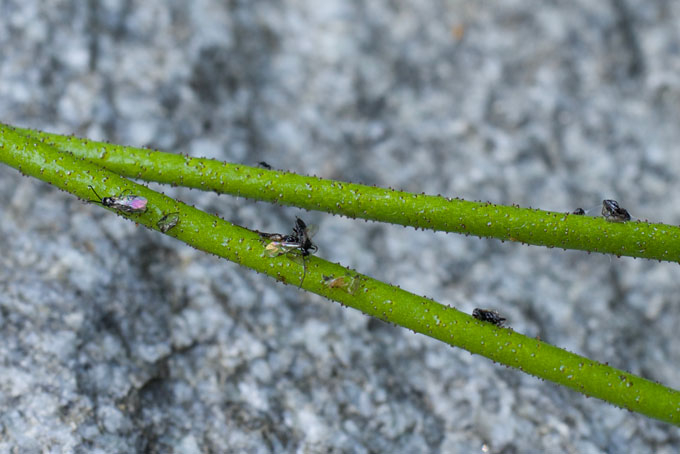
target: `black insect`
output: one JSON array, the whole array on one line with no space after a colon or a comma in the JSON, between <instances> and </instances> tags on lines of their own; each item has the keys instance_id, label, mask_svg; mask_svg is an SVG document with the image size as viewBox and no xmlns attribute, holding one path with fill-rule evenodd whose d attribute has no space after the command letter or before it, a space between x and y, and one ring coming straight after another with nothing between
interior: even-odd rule
<instances>
[{"instance_id":1,"label":"black insect","mask_svg":"<svg viewBox=\"0 0 680 454\"><path fill-rule=\"evenodd\" d=\"M257 163L259 166L265 169L270 170L272 169L272 166L268 164L268 163L264 161L261 161Z\"/></svg>"},{"instance_id":2,"label":"black insect","mask_svg":"<svg viewBox=\"0 0 680 454\"><path fill-rule=\"evenodd\" d=\"M475 308L472 313L473 317L479 320L491 323L501 328L506 320L507 319L500 315L497 311Z\"/></svg>"},{"instance_id":3,"label":"black insect","mask_svg":"<svg viewBox=\"0 0 680 454\"><path fill-rule=\"evenodd\" d=\"M318 248L315 244L312 243L311 239L315 232L315 229L311 227L308 228L304 221L299 218L296 218L296 222L293 231L293 235L297 240L301 246L299 248L303 256L307 256L316 252L317 252Z\"/></svg>"},{"instance_id":4,"label":"black insect","mask_svg":"<svg viewBox=\"0 0 680 454\"><path fill-rule=\"evenodd\" d=\"M138 195L127 194L128 190L116 196L107 197L101 198L92 186L88 186L99 200L90 200L90 202L99 203L104 206L113 208L116 210L127 213L141 213L146 211L147 207L147 199Z\"/></svg>"},{"instance_id":5,"label":"black insect","mask_svg":"<svg viewBox=\"0 0 680 454\"><path fill-rule=\"evenodd\" d=\"M311 239L317 229L314 226L308 227L302 219L297 218L293 229L293 233L289 235L274 233L256 232L263 238L270 240L265 247L266 254L270 257L276 257L287 253L296 263L301 257L303 268L303 276L300 284L300 288L306 275L306 265L305 258L308 256L317 252L318 248ZM297 257L292 254L293 253L297 254Z\"/></svg>"},{"instance_id":6,"label":"black insect","mask_svg":"<svg viewBox=\"0 0 680 454\"><path fill-rule=\"evenodd\" d=\"M585 215L585 211L584 209L579 207L580 208L575 209L571 214L576 215Z\"/></svg>"},{"instance_id":7,"label":"black insect","mask_svg":"<svg viewBox=\"0 0 680 454\"><path fill-rule=\"evenodd\" d=\"M603 200L602 205L602 214L608 222L625 222L631 220L631 216L626 209L620 207L618 203L614 200Z\"/></svg>"}]
</instances>

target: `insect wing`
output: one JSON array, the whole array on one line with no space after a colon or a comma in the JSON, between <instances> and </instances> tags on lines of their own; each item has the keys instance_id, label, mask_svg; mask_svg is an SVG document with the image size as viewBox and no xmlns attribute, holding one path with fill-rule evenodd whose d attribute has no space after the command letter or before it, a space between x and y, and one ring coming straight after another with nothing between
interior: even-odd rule
<instances>
[{"instance_id":1,"label":"insect wing","mask_svg":"<svg viewBox=\"0 0 680 454\"><path fill-rule=\"evenodd\" d=\"M136 213L145 212L148 202L146 198L134 195L126 195L120 196L106 198L102 199L105 206L109 206L115 209L128 213Z\"/></svg>"},{"instance_id":2,"label":"insect wing","mask_svg":"<svg viewBox=\"0 0 680 454\"><path fill-rule=\"evenodd\" d=\"M275 257L282 254L281 242L272 241L266 245L265 250L266 254L270 257Z\"/></svg>"},{"instance_id":3,"label":"insect wing","mask_svg":"<svg viewBox=\"0 0 680 454\"><path fill-rule=\"evenodd\" d=\"M140 196L136 196L130 195L132 196L127 196L121 197L122 203L120 204L127 206L133 212L142 212L146 211L147 204L148 202L146 198Z\"/></svg>"},{"instance_id":4,"label":"insect wing","mask_svg":"<svg viewBox=\"0 0 680 454\"><path fill-rule=\"evenodd\" d=\"M290 249L287 255L290 260L299 265L307 267L306 266L305 259L303 255L299 252L299 249Z\"/></svg>"},{"instance_id":5,"label":"insect wing","mask_svg":"<svg viewBox=\"0 0 680 454\"><path fill-rule=\"evenodd\" d=\"M273 258L290 252L298 247L297 245L291 246L290 243L287 243L279 241L270 241L265 247L265 251L268 256Z\"/></svg>"},{"instance_id":6,"label":"insect wing","mask_svg":"<svg viewBox=\"0 0 680 454\"><path fill-rule=\"evenodd\" d=\"M318 231L319 230L319 226L315 224L314 224L306 227L306 234L309 239L311 239Z\"/></svg>"}]
</instances>

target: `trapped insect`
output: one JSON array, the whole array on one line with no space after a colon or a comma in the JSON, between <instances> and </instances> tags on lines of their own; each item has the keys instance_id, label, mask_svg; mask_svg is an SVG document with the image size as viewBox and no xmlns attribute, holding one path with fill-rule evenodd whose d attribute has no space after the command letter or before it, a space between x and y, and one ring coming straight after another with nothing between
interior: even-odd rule
<instances>
[{"instance_id":1,"label":"trapped insect","mask_svg":"<svg viewBox=\"0 0 680 454\"><path fill-rule=\"evenodd\" d=\"M165 215L156 224L159 229L162 233L165 233L176 226L179 222L180 217L178 212L174 212Z\"/></svg>"},{"instance_id":2,"label":"trapped insect","mask_svg":"<svg viewBox=\"0 0 680 454\"><path fill-rule=\"evenodd\" d=\"M579 207L580 208L576 208L571 214L576 215L585 215L585 211L584 209Z\"/></svg>"},{"instance_id":3,"label":"trapped insect","mask_svg":"<svg viewBox=\"0 0 680 454\"><path fill-rule=\"evenodd\" d=\"M266 162L265 161L261 161L257 163L259 164L258 165L265 169L270 170L272 169L272 166Z\"/></svg>"},{"instance_id":4,"label":"trapped insect","mask_svg":"<svg viewBox=\"0 0 680 454\"><path fill-rule=\"evenodd\" d=\"M332 289L340 289L345 291L351 294L355 294L359 286L359 280L348 274L340 277L329 276L323 275L322 277L326 286Z\"/></svg>"},{"instance_id":5,"label":"trapped insect","mask_svg":"<svg viewBox=\"0 0 680 454\"><path fill-rule=\"evenodd\" d=\"M90 202L99 203L104 206L113 208L116 210L126 213L142 213L146 211L148 202L146 198L137 195L127 194L128 190L116 196L107 197L101 198L92 186L88 186L99 200L90 200Z\"/></svg>"},{"instance_id":6,"label":"trapped insect","mask_svg":"<svg viewBox=\"0 0 680 454\"><path fill-rule=\"evenodd\" d=\"M303 272L303 276L300 284L300 288L306 275L306 265L305 258L310 255L316 252L319 248L310 240L316 231L315 227L308 227L302 219L296 217L296 222L293 228L293 233L289 235L274 233L256 232L263 238L270 240L265 247L266 254L270 257L276 257L281 255L288 254L291 259L296 260L290 253L295 253L302 258Z\"/></svg>"},{"instance_id":7,"label":"trapped insect","mask_svg":"<svg viewBox=\"0 0 680 454\"><path fill-rule=\"evenodd\" d=\"M602 214L608 222L625 222L631 220L631 216L626 209L620 207L618 203L614 200L607 199L602 201Z\"/></svg>"},{"instance_id":8,"label":"trapped insect","mask_svg":"<svg viewBox=\"0 0 680 454\"><path fill-rule=\"evenodd\" d=\"M256 232L262 237L271 240L265 249L267 250L270 257L275 257L297 249L303 257L313 254L318 250L317 246L312 243L311 239L315 232L315 227L308 227L302 219L296 217L296 222L293 228L293 233L289 235L285 235L276 233L272 233Z\"/></svg>"},{"instance_id":9,"label":"trapped insect","mask_svg":"<svg viewBox=\"0 0 680 454\"><path fill-rule=\"evenodd\" d=\"M507 319L500 315L496 310L490 310L475 308L472 313L473 317L479 320L491 323L501 328L506 320Z\"/></svg>"}]
</instances>

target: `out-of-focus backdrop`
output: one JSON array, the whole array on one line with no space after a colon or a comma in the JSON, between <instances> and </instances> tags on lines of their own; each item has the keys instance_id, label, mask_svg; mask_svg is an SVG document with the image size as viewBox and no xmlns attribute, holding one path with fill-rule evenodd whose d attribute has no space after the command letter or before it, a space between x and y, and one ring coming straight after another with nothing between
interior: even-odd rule
<instances>
[{"instance_id":1,"label":"out-of-focus backdrop","mask_svg":"<svg viewBox=\"0 0 680 454\"><path fill-rule=\"evenodd\" d=\"M253 165L262 160L277 168L346 181L560 211L597 207L605 197L617 200L635 218L680 224L680 3L664 1L478 2L454 1L146 1L1 0L0 5L0 122ZM679 429L613 407L366 316L187 247L4 167L0 169L0 452L179 452L318 453L436 452L577 452L582 453L677 452ZM471 313L474 307L498 309L515 330L679 389L680 266L673 264L548 249L358 221L180 188L160 189L247 228L287 232L297 215L318 226L319 255Z\"/></svg>"}]
</instances>

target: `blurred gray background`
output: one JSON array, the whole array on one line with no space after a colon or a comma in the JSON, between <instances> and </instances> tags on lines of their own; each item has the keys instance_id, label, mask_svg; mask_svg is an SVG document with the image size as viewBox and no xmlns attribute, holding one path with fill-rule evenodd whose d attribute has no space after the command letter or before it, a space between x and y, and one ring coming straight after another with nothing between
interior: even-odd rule
<instances>
[{"instance_id":1,"label":"blurred gray background","mask_svg":"<svg viewBox=\"0 0 680 454\"><path fill-rule=\"evenodd\" d=\"M452 1L167 1L0 1L0 122L253 165L264 160L276 168L346 181L560 211L596 207L604 197L618 200L635 218L680 224L680 30L680 1L510 1L501 3ZM126 221L0 165L0 452L89 453L144 452L451 453L472 452L672 453L680 446L678 429L583 396L405 330L394 327L208 255ZM296 215L318 225L319 256L469 312L476 307L499 309L515 330L680 389L678 334L679 265L542 248L357 221L179 188L161 188L169 194L248 228L288 232Z\"/></svg>"}]
</instances>

